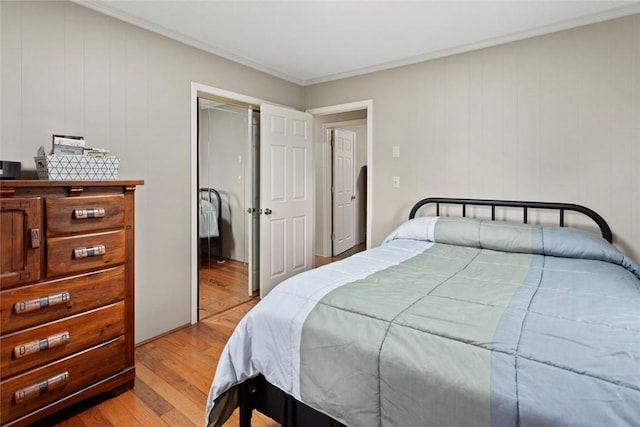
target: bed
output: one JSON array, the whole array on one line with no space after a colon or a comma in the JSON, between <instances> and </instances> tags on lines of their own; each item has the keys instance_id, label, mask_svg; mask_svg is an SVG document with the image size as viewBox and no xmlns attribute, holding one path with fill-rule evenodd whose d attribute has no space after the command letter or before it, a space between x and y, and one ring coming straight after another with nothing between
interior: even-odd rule
<instances>
[{"instance_id":1,"label":"bed","mask_svg":"<svg viewBox=\"0 0 640 427\"><path fill-rule=\"evenodd\" d=\"M217 262L220 263L224 262L222 250L223 243L222 236L221 218L222 212L222 199L219 192L213 188L200 188L199 193L199 207L200 211L199 216L199 230L200 246L203 254L210 258L211 250L214 245L217 250Z\"/></svg>"},{"instance_id":2,"label":"bed","mask_svg":"<svg viewBox=\"0 0 640 427\"><path fill-rule=\"evenodd\" d=\"M205 418L206 425L220 426L239 405L241 426L249 426L253 409L260 411L285 426L519 426L605 426L637 425L640 415L640 267L611 245L611 230L599 214L582 206L570 204L459 199L423 199L412 208L409 220L392 232L382 245L340 261L297 275L281 283L242 319L223 350L209 394ZM602 236L564 226L565 212L577 212L594 220ZM531 210L558 210L561 226L528 225ZM496 221L495 209L521 209L521 222ZM442 217L440 205L461 205L462 217ZM469 218L467 208L487 207L492 212L489 219ZM416 214L424 205L436 205L436 215L417 218Z\"/></svg>"}]
</instances>

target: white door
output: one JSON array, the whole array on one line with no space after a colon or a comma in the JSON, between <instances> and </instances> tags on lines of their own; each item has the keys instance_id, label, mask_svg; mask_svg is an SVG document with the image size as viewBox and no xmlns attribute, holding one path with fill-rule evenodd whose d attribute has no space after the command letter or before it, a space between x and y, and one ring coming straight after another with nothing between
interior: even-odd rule
<instances>
[{"instance_id":1,"label":"white door","mask_svg":"<svg viewBox=\"0 0 640 427\"><path fill-rule=\"evenodd\" d=\"M313 173L312 114L266 104L262 104L260 119L260 195L260 296L265 297L271 289L286 278L312 268L313 264L312 238L313 226Z\"/></svg>"},{"instance_id":2,"label":"white door","mask_svg":"<svg viewBox=\"0 0 640 427\"><path fill-rule=\"evenodd\" d=\"M332 252L335 256L352 248L355 244L355 173L355 133L342 129L333 129L333 172L332 176L333 184L333 227Z\"/></svg>"}]
</instances>

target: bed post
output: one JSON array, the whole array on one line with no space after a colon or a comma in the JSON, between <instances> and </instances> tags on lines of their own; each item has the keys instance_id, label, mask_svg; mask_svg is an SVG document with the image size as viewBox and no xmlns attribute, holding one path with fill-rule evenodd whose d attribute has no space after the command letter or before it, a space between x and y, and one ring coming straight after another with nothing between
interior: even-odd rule
<instances>
[{"instance_id":1,"label":"bed post","mask_svg":"<svg viewBox=\"0 0 640 427\"><path fill-rule=\"evenodd\" d=\"M239 385L239 419L240 417L239 424L240 427L251 427L251 421L253 408L251 400L252 381L248 380L243 383Z\"/></svg>"}]
</instances>

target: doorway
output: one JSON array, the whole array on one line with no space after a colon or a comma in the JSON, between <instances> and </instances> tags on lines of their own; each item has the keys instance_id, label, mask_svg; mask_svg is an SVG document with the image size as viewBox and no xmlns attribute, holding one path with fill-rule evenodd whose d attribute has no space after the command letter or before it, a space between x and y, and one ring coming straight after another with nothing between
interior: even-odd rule
<instances>
[{"instance_id":1,"label":"doorway","mask_svg":"<svg viewBox=\"0 0 640 427\"><path fill-rule=\"evenodd\" d=\"M252 173L250 161L252 157L247 155L248 141L253 137L251 109L211 99L198 97L198 182L197 201L199 213L198 232L198 318L202 319L229 309L247 301L252 298L252 290L248 289L250 252L249 235L252 225L245 214L246 202L250 200L252 192L251 181Z\"/></svg>"},{"instance_id":2,"label":"doorway","mask_svg":"<svg viewBox=\"0 0 640 427\"><path fill-rule=\"evenodd\" d=\"M355 246L356 242L356 192L355 177L356 169L356 138L355 133L341 128L330 128L329 134L332 150L332 255L336 256L349 250Z\"/></svg>"},{"instance_id":3,"label":"doorway","mask_svg":"<svg viewBox=\"0 0 640 427\"><path fill-rule=\"evenodd\" d=\"M372 120L370 116L372 107L368 101L359 102L309 111L314 114L314 136L316 143L316 256L316 263L322 262L322 258L328 259L335 255L332 238L335 238L333 205L334 199L331 189L335 187L333 180L333 153L330 136L332 129L344 129L355 133L356 151L354 167L355 181L354 203L355 207L355 224L356 238L354 243L359 251L371 246L368 238L370 234L370 219L368 213L370 209L370 196L368 196L371 181L370 177L371 153L372 140L371 135Z\"/></svg>"},{"instance_id":4,"label":"doorway","mask_svg":"<svg viewBox=\"0 0 640 427\"><path fill-rule=\"evenodd\" d=\"M191 86L191 186L192 211L191 232L191 323L196 323L198 319L198 234L198 184L198 97L212 98L220 102L226 101L230 104L248 106L248 108L259 109L261 105L268 103L264 100L193 82ZM368 182L371 182L372 136L373 123L372 118L373 104L372 100L367 100L313 109L307 112L317 117L359 110L365 110L367 119L367 158L368 170L366 174ZM322 139L317 140L314 132L313 141L320 141L314 144L314 152L324 151ZM371 216L369 215L366 222L367 235L371 236ZM367 212L371 210L371 198L370 193L367 197ZM367 249L372 243L367 240ZM255 205L256 211L259 205ZM314 129L318 128L314 124ZM316 202L318 201L316 192Z\"/></svg>"},{"instance_id":5,"label":"doorway","mask_svg":"<svg viewBox=\"0 0 640 427\"><path fill-rule=\"evenodd\" d=\"M331 198L331 240L332 246L330 255L334 257L344 253L353 253L364 249L366 245L367 155L366 143L367 139L367 128L366 111L354 112L362 116L362 119L324 123L323 127L325 138L325 144L331 144L332 191ZM346 205L351 201L351 206ZM334 119L333 115L328 118Z\"/></svg>"}]
</instances>

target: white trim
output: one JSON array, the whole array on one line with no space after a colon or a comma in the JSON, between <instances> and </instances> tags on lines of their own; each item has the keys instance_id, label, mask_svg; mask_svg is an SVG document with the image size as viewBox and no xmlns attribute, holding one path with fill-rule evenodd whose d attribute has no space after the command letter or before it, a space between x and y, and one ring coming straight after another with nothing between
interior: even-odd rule
<instances>
[{"instance_id":1,"label":"white trim","mask_svg":"<svg viewBox=\"0 0 640 427\"><path fill-rule=\"evenodd\" d=\"M370 250L371 246L373 209L373 199L371 190L373 186L373 99L358 101L354 102L323 107L308 109L307 112L317 116L319 116L366 109L367 113L367 172L367 203L366 210L367 214L366 227L366 248Z\"/></svg>"},{"instance_id":2,"label":"white trim","mask_svg":"<svg viewBox=\"0 0 640 427\"><path fill-rule=\"evenodd\" d=\"M331 151L329 136L327 132L329 128L324 123L322 128L323 140L321 150L322 177L321 178L323 190L319 196L322 200L323 212L322 230L320 238L322 243L322 250L320 254L323 257L330 257L332 253L332 244L331 240L332 228L332 220L331 222L332 212L330 211L331 201L331 187L332 183L331 170Z\"/></svg>"},{"instance_id":3,"label":"white trim","mask_svg":"<svg viewBox=\"0 0 640 427\"><path fill-rule=\"evenodd\" d=\"M372 108L373 102L372 100L366 100L364 101L358 101L347 103L329 106L307 109L307 112L312 114L321 116L331 114L342 113Z\"/></svg>"},{"instance_id":4,"label":"white trim","mask_svg":"<svg viewBox=\"0 0 640 427\"><path fill-rule=\"evenodd\" d=\"M214 96L258 106L266 101L256 98L214 87L194 82L191 82L191 136L190 169L191 233L191 324L198 322L198 237L198 233L197 226L199 213L197 195L198 179L197 173L198 169L198 136L197 127L198 105L198 93L205 93Z\"/></svg>"},{"instance_id":5,"label":"white trim","mask_svg":"<svg viewBox=\"0 0 640 427\"><path fill-rule=\"evenodd\" d=\"M198 128L197 124L198 110L198 90L195 86L196 84L192 82L191 87L191 137L190 160L190 199L191 217L190 248L191 298L191 325L198 321L198 253L198 240L197 242L198 231L197 227L199 211L197 207L198 203L196 189L198 185L198 179L197 175L198 167Z\"/></svg>"},{"instance_id":6,"label":"white trim","mask_svg":"<svg viewBox=\"0 0 640 427\"><path fill-rule=\"evenodd\" d=\"M258 106L263 103L266 103L267 101L257 98L249 96L210 86L203 84L192 82L192 94L195 88L195 93L199 92L206 93L210 95L236 101L241 102L255 106Z\"/></svg>"},{"instance_id":7,"label":"white trim","mask_svg":"<svg viewBox=\"0 0 640 427\"><path fill-rule=\"evenodd\" d=\"M103 2L99 2L95 0L70 0L80 5L138 27L166 37L228 60L299 85L304 86L305 82L302 80L279 71L216 47L208 43L198 40L139 17L122 11Z\"/></svg>"},{"instance_id":8,"label":"white trim","mask_svg":"<svg viewBox=\"0 0 640 427\"><path fill-rule=\"evenodd\" d=\"M302 86L307 86L366 74L418 63L444 57L512 42L604 21L631 15L640 11L640 4L636 1L624 6L570 19L528 30L467 44L456 46L425 54L339 73L306 79L289 75L208 44L139 17L134 16L108 5L108 2L102 2L94 0L71 0L72 2L136 26L178 41L231 61Z\"/></svg>"},{"instance_id":9,"label":"white trim","mask_svg":"<svg viewBox=\"0 0 640 427\"><path fill-rule=\"evenodd\" d=\"M343 79L419 63L454 55L509 43L583 26L631 15L640 12L640 3L636 0L632 4L591 14L536 28L480 41L447 48L412 57L370 66L341 73L303 80L303 85L306 86Z\"/></svg>"}]
</instances>

